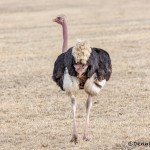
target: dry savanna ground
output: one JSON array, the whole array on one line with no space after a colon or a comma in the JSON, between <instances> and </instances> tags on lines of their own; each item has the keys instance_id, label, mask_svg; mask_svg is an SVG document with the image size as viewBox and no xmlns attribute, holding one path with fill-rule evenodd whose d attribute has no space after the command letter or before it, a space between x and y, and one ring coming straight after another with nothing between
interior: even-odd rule
<instances>
[{"instance_id":1,"label":"dry savanna ground","mask_svg":"<svg viewBox=\"0 0 150 150\"><path fill-rule=\"evenodd\" d=\"M74 1L68 0L0 0L0 150L82 150L148 150L150 147L139 146L129 146L128 141L149 142L150 132L150 0L96 0L92 1L88 0L78 0ZM93 106L90 119L90 132L91 142L86 142L82 141L82 137L85 118L85 103L87 96L84 91L80 91L77 96L78 103L77 114L77 124L79 136L79 142L77 145L70 143L72 126L72 118L70 100L56 85L51 79L54 61L61 52L62 42L62 36L61 27L51 21L57 14L63 14L67 16L69 28L69 46L73 46L78 38L89 40L92 46L102 48L108 51L112 59L113 73L110 80L101 92L99 96L93 98Z\"/></svg>"}]
</instances>

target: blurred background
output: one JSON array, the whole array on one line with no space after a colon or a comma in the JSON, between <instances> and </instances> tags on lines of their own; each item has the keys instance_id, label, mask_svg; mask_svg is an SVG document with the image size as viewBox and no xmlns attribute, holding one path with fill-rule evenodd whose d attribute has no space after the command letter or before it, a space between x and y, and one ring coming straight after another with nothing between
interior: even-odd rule
<instances>
[{"instance_id":1,"label":"blurred background","mask_svg":"<svg viewBox=\"0 0 150 150\"><path fill-rule=\"evenodd\" d=\"M35 149L35 150L48 149L64 149L71 150L84 149L102 150L106 149L111 150L121 150L138 149L138 147L128 146L128 141L144 141L148 143L150 126L150 101L150 32L150 0L117 0L113 1L109 0L96 0L92 1L88 0L78 0L74 1L68 0L25 0L1 0L0 3L0 150ZM74 46L78 38L87 40L91 43L91 47L97 47L105 50L109 53L112 60L113 71L111 79L99 95L93 99L93 106L91 116L91 124L90 131L92 142L83 142L82 137L85 118L85 102L87 97L84 91L80 91L77 97L78 101L77 116L79 139L79 144L75 145L70 143L72 123L70 100L65 93L61 91L51 79L53 69L53 65L57 57L61 53L62 43L62 28L51 20L60 14L66 14L69 32L69 47Z\"/></svg>"}]
</instances>

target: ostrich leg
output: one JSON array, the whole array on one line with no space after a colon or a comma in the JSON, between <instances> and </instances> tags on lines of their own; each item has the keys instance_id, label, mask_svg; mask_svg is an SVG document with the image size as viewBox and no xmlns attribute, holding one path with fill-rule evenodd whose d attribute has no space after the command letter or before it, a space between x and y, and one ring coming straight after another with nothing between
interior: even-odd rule
<instances>
[{"instance_id":1,"label":"ostrich leg","mask_svg":"<svg viewBox=\"0 0 150 150\"><path fill-rule=\"evenodd\" d=\"M76 108L77 104L74 96L71 96L71 102L73 114L73 129L72 138L70 142L74 142L75 144L79 142L77 140L77 136L76 123Z\"/></svg>"},{"instance_id":2,"label":"ostrich leg","mask_svg":"<svg viewBox=\"0 0 150 150\"><path fill-rule=\"evenodd\" d=\"M88 132L89 128L89 120L90 112L92 105L92 99L90 95L88 95L88 98L86 102L86 120L85 127L84 131L83 140L88 141L89 141L88 133L89 131Z\"/></svg>"}]
</instances>

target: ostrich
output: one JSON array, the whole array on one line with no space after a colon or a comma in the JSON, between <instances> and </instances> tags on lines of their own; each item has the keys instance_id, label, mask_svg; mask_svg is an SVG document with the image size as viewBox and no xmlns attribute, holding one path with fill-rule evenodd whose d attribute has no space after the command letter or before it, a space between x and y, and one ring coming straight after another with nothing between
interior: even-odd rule
<instances>
[{"instance_id":1,"label":"ostrich","mask_svg":"<svg viewBox=\"0 0 150 150\"><path fill-rule=\"evenodd\" d=\"M55 62L54 67L53 74L52 78L60 88L68 94L71 99L72 108L73 116L73 130L71 142L77 143L78 142L78 138L76 124L76 109L77 103L75 97L79 89L84 89L88 96L86 103L86 120L84 129L83 140L87 141L89 140L89 136L88 132L89 128L89 120L90 112L92 105L92 97L96 95L100 92L102 88L109 79L112 71L111 62L109 55L105 50L98 48L92 48L87 41L78 41L75 46L68 49L68 34L66 17L64 15L60 15L53 19L53 21L61 25L62 26L63 34L63 39L62 54L59 55Z\"/></svg>"}]
</instances>

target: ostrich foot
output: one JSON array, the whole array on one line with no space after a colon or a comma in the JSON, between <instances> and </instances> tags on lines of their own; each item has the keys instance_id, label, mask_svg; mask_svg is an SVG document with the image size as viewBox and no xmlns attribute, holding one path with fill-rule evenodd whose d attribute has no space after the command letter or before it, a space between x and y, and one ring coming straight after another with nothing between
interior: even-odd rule
<instances>
[{"instance_id":1,"label":"ostrich foot","mask_svg":"<svg viewBox=\"0 0 150 150\"><path fill-rule=\"evenodd\" d=\"M89 137L84 135L83 138L84 141L90 141L90 138Z\"/></svg>"},{"instance_id":2,"label":"ostrich foot","mask_svg":"<svg viewBox=\"0 0 150 150\"><path fill-rule=\"evenodd\" d=\"M77 135L73 135L71 141L69 142L74 142L74 144L77 144L78 142L77 138L78 140Z\"/></svg>"}]
</instances>

